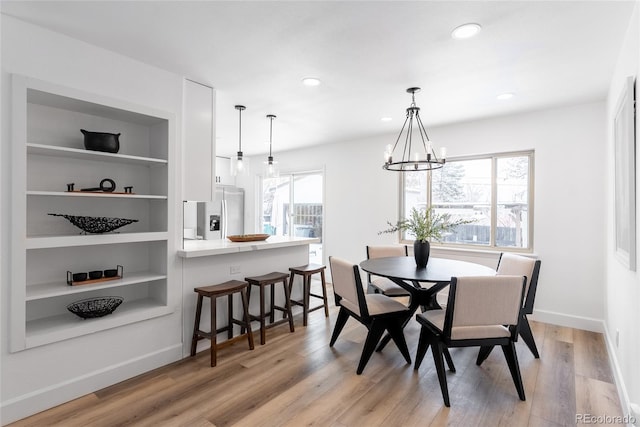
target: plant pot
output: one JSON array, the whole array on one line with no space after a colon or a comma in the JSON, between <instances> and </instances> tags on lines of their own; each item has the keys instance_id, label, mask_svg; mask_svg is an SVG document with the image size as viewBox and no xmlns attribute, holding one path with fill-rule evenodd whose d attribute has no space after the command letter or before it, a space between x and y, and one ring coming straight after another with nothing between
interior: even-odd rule
<instances>
[{"instance_id":1,"label":"plant pot","mask_svg":"<svg viewBox=\"0 0 640 427\"><path fill-rule=\"evenodd\" d=\"M426 242L417 241L417 239L414 243L414 256L416 264L418 268L426 268L428 261L430 253L430 242L426 241Z\"/></svg>"}]
</instances>

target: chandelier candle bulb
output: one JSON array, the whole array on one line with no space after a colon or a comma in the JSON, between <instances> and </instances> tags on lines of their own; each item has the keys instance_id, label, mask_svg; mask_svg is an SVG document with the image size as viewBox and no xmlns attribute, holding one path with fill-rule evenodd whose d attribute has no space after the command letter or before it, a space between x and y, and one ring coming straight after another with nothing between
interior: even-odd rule
<instances>
[{"instance_id":1,"label":"chandelier candle bulb","mask_svg":"<svg viewBox=\"0 0 640 427\"><path fill-rule=\"evenodd\" d=\"M440 154L442 160L443 158L443 161L446 157L446 147L441 147L440 150Z\"/></svg>"}]
</instances>

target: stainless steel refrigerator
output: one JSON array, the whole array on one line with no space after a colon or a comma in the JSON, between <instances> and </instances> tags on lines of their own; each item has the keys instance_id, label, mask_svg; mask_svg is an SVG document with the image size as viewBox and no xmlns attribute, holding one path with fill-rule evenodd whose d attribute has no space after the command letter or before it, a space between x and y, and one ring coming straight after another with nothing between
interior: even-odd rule
<instances>
[{"instance_id":1,"label":"stainless steel refrigerator","mask_svg":"<svg viewBox=\"0 0 640 427\"><path fill-rule=\"evenodd\" d=\"M244 189L231 186L217 186L214 201L210 202L198 203L198 227L197 234L203 236L204 240L223 239L230 235L239 235L244 234Z\"/></svg>"}]
</instances>

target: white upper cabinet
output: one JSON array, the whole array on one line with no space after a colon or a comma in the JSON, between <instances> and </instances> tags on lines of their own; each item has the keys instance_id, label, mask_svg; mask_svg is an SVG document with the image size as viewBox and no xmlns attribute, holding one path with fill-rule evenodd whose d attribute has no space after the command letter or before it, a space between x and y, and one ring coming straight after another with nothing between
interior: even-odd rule
<instances>
[{"instance_id":1,"label":"white upper cabinet","mask_svg":"<svg viewBox=\"0 0 640 427\"><path fill-rule=\"evenodd\" d=\"M213 199L215 184L215 151L214 104L214 88L185 79L183 94L183 160L182 164L183 178L183 200L209 201Z\"/></svg>"},{"instance_id":2,"label":"white upper cabinet","mask_svg":"<svg viewBox=\"0 0 640 427\"><path fill-rule=\"evenodd\" d=\"M215 166L216 178L215 183L219 185L235 185L235 178L231 171L231 159L227 157L217 156L215 160Z\"/></svg>"}]
</instances>

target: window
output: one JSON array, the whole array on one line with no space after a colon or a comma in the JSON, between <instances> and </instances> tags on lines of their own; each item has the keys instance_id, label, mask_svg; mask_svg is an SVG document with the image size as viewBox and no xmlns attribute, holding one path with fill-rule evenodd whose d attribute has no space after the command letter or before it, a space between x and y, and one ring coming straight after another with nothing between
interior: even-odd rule
<instances>
[{"instance_id":1,"label":"window","mask_svg":"<svg viewBox=\"0 0 640 427\"><path fill-rule=\"evenodd\" d=\"M532 150L527 152L507 153L448 159L444 167L430 172L408 172L402 174L403 198L401 212L402 217L406 217L412 208L423 209L430 205L439 213L448 213L455 219L462 218L471 220L471 223L459 226L443 238L442 244L446 245L506 249L528 251L532 250L532 238L533 164L534 154ZM408 236L402 236L406 241Z\"/></svg>"},{"instance_id":2,"label":"window","mask_svg":"<svg viewBox=\"0 0 640 427\"><path fill-rule=\"evenodd\" d=\"M310 245L310 262L323 264L322 249L323 223L323 183L324 179L322 171L282 175L276 178L262 178L262 211L260 221L260 229L265 233L278 236L319 237L320 242Z\"/></svg>"}]
</instances>

